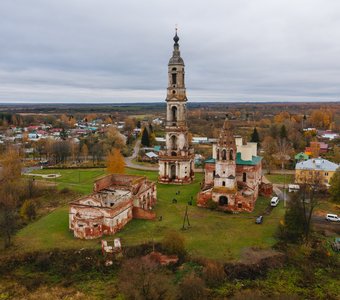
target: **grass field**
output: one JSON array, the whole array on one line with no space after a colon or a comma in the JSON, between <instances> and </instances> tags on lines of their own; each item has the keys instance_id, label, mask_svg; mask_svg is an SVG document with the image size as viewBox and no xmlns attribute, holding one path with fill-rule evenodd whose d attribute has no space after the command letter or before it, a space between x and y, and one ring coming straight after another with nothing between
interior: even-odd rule
<instances>
[{"instance_id":1,"label":"grass field","mask_svg":"<svg viewBox=\"0 0 340 300\"><path fill-rule=\"evenodd\" d=\"M284 181L287 185L288 184L294 183L294 175L290 174L283 175L279 174L266 174L265 176L271 183L278 184L284 184Z\"/></svg>"},{"instance_id":2,"label":"grass field","mask_svg":"<svg viewBox=\"0 0 340 300\"><path fill-rule=\"evenodd\" d=\"M233 258L239 258L244 248L251 247L269 248L275 241L274 236L278 223L284 212L282 203L272 211L270 215L265 217L263 225L254 225L256 215L262 214L269 203L268 199L260 197L257 202L255 211L251 213L230 214L199 208L194 205L188 207L189 219L191 227L182 231L183 219L187 203L191 197L195 200L202 178L202 174L197 174L194 184L180 186L174 185L158 185L158 201L156 207L157 216L162 216L162 221L133 220L125 226L123 230L116 235L122 238L122 245L133 245L154 240L159 242L169 230L174 230L180 233L185 239L187 248L192 255L209 257L215 259L227 260ZM72 234L68 229L68 207L62 207L32 223L20 230L16 237L15 242L24 251L57 248L69 248L100 247L100 240L85 241L74 239ZM55 181L61 187L67 187L85 193L91 191L93 180L97 177L106 173L104 169L87 169L83 170L43 170L38 173L58 173L62 176ZM128 174L145 175L152 180L157 180L157 172L132 170L127 169ZM173 197L178 200L178 204L172 204ZM180 195L175 195L176 191L180 191ZM114 239L109 236L109 240Z\"/></svg>"}]
</instances>

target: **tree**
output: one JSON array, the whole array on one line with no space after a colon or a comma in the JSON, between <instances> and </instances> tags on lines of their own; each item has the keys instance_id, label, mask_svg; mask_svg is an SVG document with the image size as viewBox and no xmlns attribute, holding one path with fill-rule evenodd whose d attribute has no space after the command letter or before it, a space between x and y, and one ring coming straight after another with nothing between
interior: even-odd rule
<instances>
[{"instance_id":1,"label":"tree","mask_svg":"<svg viewBox=\"0 0 340 300\"><path fill-rule=\"evenodd\" d=\"M285 125L282 125L280 129L280 137L281 141L282 139L286 139L287 137L287 130Z\"/></svg>"},{"instance_id":2,"label":"tree","mask_svg":"<svg viewBox=\"0 0 340 300\"><path fill-rule=\"evenodd\" d=\"M275 160L273 156L276 152L277 154L277 144L275 140L275 139L270 136L266 136L263 141L262 144L262 145L264 152L264 160L267 170L267 171L270 175L270 173L274 164Z\"/></svg>"},{"instance_id":3,"label":"tree","mask_svg":"<svg viewBox=\"0 0 340 300\"><path fill-rule=\"evenodd\" d=\"M184 257L186 254L184 239L180 234L174 231L169 231L165 236L162 242L162 245L165 251L170 254L175 254L179 256L180 257Z\"/></svg>"},{"instance_id":4,"label":"tree","mask_svg":"<svg viewBox=\"0 0 340 300\"><path fill-rule=\"evenodd\" d=\"M147 147L151 146L150 145L148 130L145 128L144 128L141 140L141 144Z\"/></svg>"},{"instance_id":5,"label":"tree","mask_svg":"<svg viewBox=\"0 0 340 300\"><path fill-rule=\"evenodd\" d=\"M114 149L110 151L107 157L107 169L109 173L114 173L123 174L125 171L125 162L124 158L120 152L120 150L115 148Z\"/></svg>"},{"instance_id":6,"label":"tree","mask_svg":"<svg viewBox=\"0 0 340 300\"><path fill-rule=\"evenodd\" d=\"M36 215L36 208L35 204L33 200L25 200L23 204L20 209L20 214L22 218L28 221L35 219Z\"/></svg>"},{"instance_id":7,"label":"tree","mask_svg":"<svg viewBox=\"0 0 340 300\"><path fill-rule=\"evenodd\" d=\"M336 202L340 203L340 168L338 168L332 177L330 181L330 185L329 192L331 196L332 200L336 201Z\"/></svg>"},{"instance_id":8,"label":"tree","mask_svg":"<svg viewBox=\"0 0 340 300\"><path fill-rule=\"evenodd\" d=\"M20 157L17 149L11 148L8 148L1 158L3 178L0 185L0 234L4 240L5 249L11 245L11 237L17 229L17 205L19 198L20 189L21 163Z\"/></svg>"},{"instance_id":9,"label":"tree","mask_svg":"<svg viewBox=\"0 0 340 300\"><path fill-rule=\"evenodd\" d=\"M192 272L184 278L180 285L180 287L181 299L185 300L198 299L196 300L203 299L207 299L207 296L204 281L193 272Z\"/></svg>"},{"instance_id":10,"label":"tree","mask_svg":"<svg viewBox=\"0 0 340 300\"><path fill-rule=\"evenodd\" d=\"M136 126L135 121L135 120L129 117L127 117L126 119L125 117L124 124L124 130L128 131L128 132L132 131L135 127Z\"/></svg>"},{"instance_id":11,"label":"tree","mask_svg":"<svg viewBox=\"0 0 340 300\"><path fill-rule=\"evenodd\" d=\"M252 134L251 135L251 142L254 142L259 143L260 141L259 135L256 127L255 127Z\"/></svg>"},{"instance_id":12,"label":"tree","mask_svg":"<svg viewBox=\"0 0 340 300\"><path fill-rule=\"evenodd\" d=\"M119 287L121 291L127 299L145 300L162 299L176 299L174 284L171 284L171 278L165 269L162 269L157 263L146 258L142 259L138 258L134 258L124 261L122 266L118 275L119 279Z\"/></svg>"},{"instance_id":13,"label":"tree","mask_svg":"<svg viewBox=\"0 0 340 300\"><path fill-rule=\"evenodd\" d=\"M89 151L87 145L86 146L85 142L81 148L81 154L84 160L87 161L87 159Z\"/></svg>"},{"instance_id":14,"label":"tree","mask_svg":"<svg viewBox=\"0 0 340 300\"><path fill-rule=\"evenodd\" d=\"M305 182L302 185L301 183L299 192L293 195L288 203L288 208L285 214L285 220L284 224L281 228L280 237L286 241L295 243L304 241L308 245L311 228L311 221L313 212L319 203L319 199L322 195L324 193L321 179L319 175L313 175L311 179L311 177L306 178Z\"/></svg>"},{"instance_id":15,"label":"tree","mask_svg":"<svg viewBox=\"0 0 340 300\"><path fill-rule=\"evenodd\" d=\"M333 115L332 117L332 113L330 110L322 109L315 109L317 110L313 110L310 117L310 122L314 127L319 128L323 128L325 129L329 128L330 125L332 121Z\"/></svg>"},{"instance_id":16,"label":"tree","mask_svg":"<svg viewBox=\"0 0 340 300\"><path fill-rule=\"evenodd\" d=\"M296 193L291 196L284 218L284 223L280 225L279 230L279 238L287 242L293 243L297 243L302 242L303 239L304 227L302 203L300 199L300 194Z\"/></svg>"},{"instance_id":17,"label":"tree","mask_svg":"<svg viewBox=\"0 0 340 300\"><path fill-rule=\"evenodd\" d=\"M126 144L126 137L119 132L117 128L110 126L107 130L105 134L105 140L106 150L111 150L112 148L116 148L123 149Z\"/></svg>"}]
</instances>

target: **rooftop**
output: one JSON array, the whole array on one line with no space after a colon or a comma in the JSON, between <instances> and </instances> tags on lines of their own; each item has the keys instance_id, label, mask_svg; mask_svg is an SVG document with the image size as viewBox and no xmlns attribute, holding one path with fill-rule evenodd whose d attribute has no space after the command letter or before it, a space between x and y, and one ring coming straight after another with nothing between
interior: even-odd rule
<instances>
[{"instance_id":1,"label":"rooftop","mask_svg":"<svg viewBox=\"0 0 340 300\"><path fill-rule=\"evenodd\" d=\"M239 151L236 156L236 164L239 165L256 165L260 163L262 159L262 157L258 156L252 156L252 160L250 160L246 161L241 159L241 154ZM205 163L214 163L217 161L213 158L212 158L205 160Z\"/></svg>"},{"instance_id":2,"label":"rooftop","mask_svg":"<svg viewBox=\"0 0 340 300\"><path fill-rule=\"evenodd\" d=\"M325 159L323 159L319 157L320 158L314 159L310 159L296 164L296 170L312 170L331 171L336 171L336 169L340 166L337 164L332 162Z\"/></svg>"}]
</instances>

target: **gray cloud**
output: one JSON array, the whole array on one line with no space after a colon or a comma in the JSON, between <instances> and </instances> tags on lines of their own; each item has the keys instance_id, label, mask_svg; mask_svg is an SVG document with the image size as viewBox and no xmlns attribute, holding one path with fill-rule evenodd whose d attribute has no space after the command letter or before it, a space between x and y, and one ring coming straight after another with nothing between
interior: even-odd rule
<instances>
[{"instance_id":1,"label":"gray cloud","mask_svg":"<svg viewBox=\"0 0 340 300\"><path fill-rule=\"evenodd\" d=\"M174 25L178 22L181 51L186 64L186 81L189 99L193 101L338 101L340 92L340 2L335 0L247 0L207 1L107 0L1 0L0 5L0 102L113 102L164 101L167 82L167 63L172 51Z\"/></svg>"}]
</instances>

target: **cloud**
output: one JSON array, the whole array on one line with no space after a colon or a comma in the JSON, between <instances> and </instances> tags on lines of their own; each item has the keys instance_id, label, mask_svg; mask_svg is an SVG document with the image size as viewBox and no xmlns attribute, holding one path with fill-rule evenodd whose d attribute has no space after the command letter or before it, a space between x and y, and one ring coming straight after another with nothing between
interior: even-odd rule
<instances>
[{"instance_id":1,"label":"cloud","mask_svg":"<svg viewBox=\"0 0 340 300\"><path fill-rule=\"evenodd\" d=\"M0 102L14 101L19 102L125 102L164 101L167 82L167 64L172 52L174 25L179 23L179 30L181 53L186 64L186 81L189 99L195 101L339 101L340 62L338 58L340 51L340 2L316 0L252 0L203 1L109 0L30 0L2 0L0 6Z\"/></svg>"}]
</instances>

